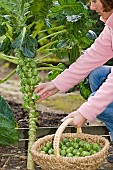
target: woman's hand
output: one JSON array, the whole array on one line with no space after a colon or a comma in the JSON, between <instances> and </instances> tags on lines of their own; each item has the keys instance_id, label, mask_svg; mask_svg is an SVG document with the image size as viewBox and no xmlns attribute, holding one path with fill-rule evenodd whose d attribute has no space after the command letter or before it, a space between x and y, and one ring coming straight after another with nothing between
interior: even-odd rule
<instances>
[{"instance_id":1,"label":"woman's hand","mask_svg":"<svg viewBox=\"0 0 113 170\"><path fill-rule=\"evenodd\" d=\"M35 91L36 92L37 92L40 97L40 100L39 98L38 102L44 100L49 97L53 95L59 91L59 89L51 82L47 82L49 83L43 83L36 88Z\"/></svg>"},{"instance_id":2,"label":"woman's hand","mask_svg":"<svg viewBox=\"0 0 113 170\"><path fill-rule=\"evenodd\" d=\"M78 128L78 127L82 127L85 123L87 119L83 116L82 115L79 111L75 111L73 112L72 112L67 116L61 120L62 122L69 118L74 118L73 122L70 123L70 125L74 126Z\"/></svg>"}]
</instances>

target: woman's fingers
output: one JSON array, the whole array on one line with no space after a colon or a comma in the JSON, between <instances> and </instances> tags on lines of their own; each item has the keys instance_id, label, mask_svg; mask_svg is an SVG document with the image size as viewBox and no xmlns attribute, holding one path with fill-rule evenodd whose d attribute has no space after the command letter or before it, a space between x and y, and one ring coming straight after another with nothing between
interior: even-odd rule
<instances>
[{"instance_id":1,"label":"woman's fingers","mask_svg":"<svg viewBox=\"0 0 113 170\"><path fill-rule=\"evenodd\" d=\"M37 94L40 96L39 100L35 101L37 102L41 102L40 101L44 100L50 96L51 95L47 92L42 92Z\"/></svg>"},{"instance_id":2,"label":"woman's fingers","mask_svg":"<svg viewBox=\"0 0 113 170\"><path fill-rule=\"evenodd\" d=\"M40 97L40 99L36 101L38 102L44 100L49 97L53 95L59 91L59 89L51 82L47 82L49 83L44 83L38 86L35 90L35 92L37 92Z\"/></svg>"},{"instance_id":3,"label":"woman's fingers","mask_svg":"<svg viewBox=\"0 0 113 170\"><path fill-rule=\"evenodd\" d=\"M38 86L34 91L38 93L39 92L46 87L44 86L46 85L42 84Z\"/></svg>"},{"instance_id":4,"label":"woman's fingers","mask_svg":"<svg viewBox=\"0 0 113 170\"><path fill-rule=\"evenodd\" d=\"M35 102L39 102L48 98L49 96L49 94L47 94L40 96L40 98Z\"/></svg>"},{"instance_id":5,"label":"woman's fingers","mask_svg":"<svg viewBox=\"0 0 113 170\"><path fill-rule=\"evenodd\" d=\"M46 88L44 89L40 92L38 94L40 97L40 99L36 101L39 102L46 99L51 96L58 92L58 90L56 89L50 90L46 90Z\"/></svg>"},{"instance_id":6,"label":"woman's fingers","mask_svg":"<svg viewBox=\"0 0 113 170\"><path fill-rule=\"evenodd\" d=\"M74 118L74 114L76 113L73 112L71 113L67 116L65 117L61 120L62 122L69 118Z\"/></svg>"},{"instance_id":7,"label":"woman's fingers","mask_svg":"<svg viewBox=\"0 0 113 170\"><path fill-rule=\"evenodd\" d=\"M69 124L76 127L82 127L86 121L85 117L82 116L80 112L76 111L71 113L70 114L61 120L62 121L64 121L69 118L73 118L73 121Z\"/></svg>"},{"instance_id":8,"label":"woman's fingers","mask_svg":"<svg viewBox=\"0 0 113 170\"><path fill-rule=\"evenodd\" d=\"M45 87L45 88L38 92L39 97L40 96L44 96L48 93L48 89Z\"/></svg>"}]
</instances>

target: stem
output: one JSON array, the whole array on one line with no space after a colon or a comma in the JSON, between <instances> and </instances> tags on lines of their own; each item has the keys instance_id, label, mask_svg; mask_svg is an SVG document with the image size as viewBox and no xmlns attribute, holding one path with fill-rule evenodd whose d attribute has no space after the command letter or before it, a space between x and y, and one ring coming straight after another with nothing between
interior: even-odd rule
<instances>
[{"instance_id":1,"label":"stem","mask_svg":"<svg viewBox=\"0 0 113 170\"><path fill-rule=\"evenodd\" d=\"M0 54L0 58L15 64L18 64L18 59L15 57L11 56L7 56L3 54Z\"/></svg>"},{"instance_id":2,"label":"stem","mask_svg":"<svg viewBox=\"0 0 113 170\"><path fill-rule=\"evenodd\" d=\"M16 73L16 69L14 70L6 77L0 80L0 84L5 82L6 81L13 75Z\"/></svg>"},{"instance_id":3,"label":"stem","mask_svg":"<svg viewBox=\"0 0 113 170\"><path fill-rule=\"evenodd\" d=\"M58 40L56 40L47 44L42 47L41 47L36 51L39 52L43 50L43 49L47 47L56 43L58 43Z\"/></svg>"},{"instance_id":4,"label":"stem","mask_svg":"<svg viewBox=\"0 0 113 170\"><path fill-rule=\"evenodd\" d=\"M57 70L61 71L63 70L57 67L40 67L42 68L37 68L38 72L40 70Z\"/></svg>"},{"instance_id":5,"label":"stem","mask_svg":"<svg viewBox=\"0 0 113 170\"><path fill-rule=\"evenodd\" d=\"M22 36L21 43L22 44L24 38L26 33L26 27L24 27L22 32Z\"/></svg>"},{"instance_id":6,"label":"stem","mask_svg":"<svg viewBox=\"0 0 113 170\"><path fill-rule=\"evenodd\" d=\"M21 16L24 16L24 8L25 0L22 0L21 5Z\"/></svg>"},{"instance_id":7,"label":"stem","mask_svg":"<svg viewBox=\"0 0 113 170\"><path fill-rule=\"evenodd\" d=\"M36 119L36 113L35 111L33 115L32 110L32 108L29 113L29 138L28 142L29 140L28 145L28 153L27 164L27 168L30 170L34 170L34 162L32 158L31 151L30 153L31 149L32 146L36 140L36 132L37 128L36 125L36 121L33 120ZM37 114L38 116L38 113Z\"/></svg>"},{"instance_id":8,"label":"stem","mask_svg":"<svg viewBox=\"0 0 113 170\"><path fill-rule=\"evenodd\" d=\"M56 51L57 49L58 48L55 48L51 49L47 49L43 50L43 52L52 51Z\"/></svg>"},{"instance_id":9,"label":"stem","mask_svg":"<svg viewBox=\"0 0 113 170\"><path fill-rule=\"evenodd\" d=\"M42 62L37 62L38 67L42 66L42 65L46 67L48 66L51 67L51 66L56 67L51 64L46 63Z\"/></svg>"},{"instance_id":10,"label":"stem","mask_svg":"<svg viewBox=\"0 0 113 170\"><path fill-rule=\"evenodd\" d=\"M42 59L50 55L53 55L53 53L49 53L45 55L44 55L41 57L37 59L36 58L36 62L37 62Z\"/></svg>"},{"instance_id":11,"label":"stem","mask_svg":"<svg viewBox=\"0 0 113 170\"><path fill-rule=\"evenodd\" d=\"M34 20L30 25L28 25L27 29L30 30L30 28L35 24Z\"/></svg>"},{"instance_id":12,"label":"stem","mask_svg":"<svg viewBox=\"0 0 113 170\"><path fill-rule=\"evenodd\" d=\"M30 170L34 170L34 164L31 153L30 154L31 147L34 143L36 141L29 141L28 147L28 151L27 164L27 168Z\"/></svg>"},{"instance_id":13,"label":"stem","mask_svg":"<svg viewBox=\"0 0 113 170\"><path fill-rule=\"evenodd\" d=\"M36 30L34 30L32 37L34 38L38 35L39 31L42 27L44 24L44 22L42 20L40 23L40 26L37 27L36 25Z\"/></svg>"},{"instance_id":14,"label":"stem","mask_svg":"<svg viewBox=\"0 0 113 170\"><path fill-rule=\"evenodd\" d=\"M56 32L44 37L39 40L38 41L38 42L43 41L43 40L52 36L66 32L68 31L66 29L61 31Z\"/></svg>"},{"instance_id":15,"label":"stem","mask_svg":"<svg viewBox=\"0 0 113 170\"><path fill-rule=\"evenodd\" d=\"M55 27L53 28L40 31L39 32L39 33L43 33L43 32L56 30L63 29L66 27L64 26L57 26L59 27Z\"/></svg>"}]
</instances>

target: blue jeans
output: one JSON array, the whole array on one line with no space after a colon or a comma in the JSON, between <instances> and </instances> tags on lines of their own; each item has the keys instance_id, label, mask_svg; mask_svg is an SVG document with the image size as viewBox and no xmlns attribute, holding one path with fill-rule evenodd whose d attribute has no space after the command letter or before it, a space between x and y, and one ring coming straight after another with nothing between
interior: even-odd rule
<instances>
[{"instance_id":1,"label":"blue jeans","mask_svg":"<svg viewBox=\"0 0 113 170\"><path fill-rule=\"evenodd\" d=\"M93 70L89 75L89 82L92 93L89 97L95 95L96 92L102 84L104 82L105 82L106 79L109 74L110 74L112 66L103 66L99 67ZM107 128L110 132L109 131L111 141L113 141L113 102L111 103L110 103L106 109L101 113L97 116L98 119L105 123L105 124Z\"/></svg>"}]
</instances>

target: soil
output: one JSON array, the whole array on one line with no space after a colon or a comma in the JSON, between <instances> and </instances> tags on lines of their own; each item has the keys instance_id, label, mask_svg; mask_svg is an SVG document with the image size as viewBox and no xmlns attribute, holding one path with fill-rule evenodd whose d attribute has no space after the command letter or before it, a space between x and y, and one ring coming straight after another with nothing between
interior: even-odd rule
<instances>
[{"instance_id":1,"label":"soil","mask_svg":"<svg viewBox=\"0 0 113 170\"><path fill-rule=\"evenodd\" d=\"M12 147L0 147L0 168L1 168L0 170L27 170L26 166L27 158L26 153L27 153L25 149L26 148L21 148L21 151L20 148ZM113 164L108 162L106 159L102 164L100 168L97 170L113 170ZM43 170L37 165L35 165L35 170ZM111 154L113 154L113 149L111 146L109 152ZM49 170L48 168L47 170Z\"/></svg>"},{"instance_id":2,"label":"soil","mask_svg":"<svg viewBox=\"0 0 113 170\"><path fill-rule=\"evenodd\" d=\"M40 127L51 127L58 126L62 123L61 122L60 120L68 114L56 114L58 113L54 114L49 112L45 112L41 111L38 110L39 116L38 114L38 119L37 126ZM20 128L28 128L28 112L23 110L22 105L18 103L16 103L13 101L7 101L12 109L13 110L16 122L18 122L19 129Z\"/></svg>"},{"instance_id":3,"label":"soil","mask_svg":"<svg viewBox=\"0 0 113 170\"><path fill-rule=\"evenodd\" d=\"M2 84L0 84L0 95L2 95L7 101L10 106L14 112L15 119L18 123L19 128L28 128L28 112L23 110L22 105L22 95L20 92L20 80L18 76L18 75L15 74L15 75L4 83ZM25 147L12 146L8 146L6 147L0 147L0 170L27 170L26 165L27 155L27 151ZM46 106L45 103L41 103L38 108L37 110L39 114L38 117L38 119L37 126L42 127L47 127L58 126L62 123L61 122L60 120L68 114L68 109L66 113L66 111L54 109L51 107ZM6 62L5 65L1 66L0 79L4 77L10 72L12 71L12 67L7 67ZM108 162L109 161L105 160L99 170L113 170L113 164ZM103 123L97 120L92 124L100 125L101 126L102 124ZM111 145L110 147L109 154L113 154L113 148ZM35 165L35 170L41 170L40 167L36 166ZM64 95L60 93L59 96L62 96L62 102L64 99ZM43 72L40 74L43 74L46 81L46 77L44 73ZM75 92L75 94L79 95L78 92ZM53 99L52 97L51 102ZM79 107L78 104L77 107Z\"/></svg>"}]
</instances>

